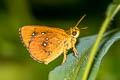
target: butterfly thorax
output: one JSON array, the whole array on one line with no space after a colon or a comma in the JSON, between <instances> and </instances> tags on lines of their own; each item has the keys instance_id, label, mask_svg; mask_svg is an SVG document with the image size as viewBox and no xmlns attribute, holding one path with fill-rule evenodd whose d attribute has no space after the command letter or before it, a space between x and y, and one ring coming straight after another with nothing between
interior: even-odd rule
<instances>
[{"instance_id":1,"label":"butterfly thorax","mask_svg":"<svg viewBox=\"0 0 120 80\"><path fill-rule=\"evenodd\" d=\"M74 28L70 28L69 30L66 30L67 35L69 35L69 39L68 37L66 41L65 40L65 45L67 48L68 49L72 48L74 46L72 46L75 42L76 44L76 40L79 36L80 32L79 28L75 27L72 27Z\"/></svg>"}]
</instances>

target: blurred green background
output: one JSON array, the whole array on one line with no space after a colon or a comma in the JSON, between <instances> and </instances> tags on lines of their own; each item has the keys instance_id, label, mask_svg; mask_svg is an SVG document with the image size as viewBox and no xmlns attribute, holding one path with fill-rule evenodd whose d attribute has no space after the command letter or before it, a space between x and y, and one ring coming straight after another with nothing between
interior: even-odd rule
<instances>
[{"instance_id":1,"label":"blurred green background","mask_svg":"<svg viewBox=\"0 0 120 80\"><path fill-rule=\"evenodd\" d=\"M97 34L103 21L105 17L105 13L108 6L112 1L113 0L0 0L0 80L48 80L48 76L49 72L55 68L57 66L61 64L63 55L62 55L48 65L42 64L44 63L39 63L35 61L29 56L29 52L26 49L21 42L19 32L19 28L25 25L42 25L61 28L66 30L67 29L74 26L79 19L79 18L85 14L87 15L85 19L83 20L79 26L80 27L89 27L89 29L81 31L81 33L80 37L88 36L90 35ZM111 48L108 53L104 58L102 62L100 70L97 77L97 80L120 80L120 52L120 41L117 41ZM113 29L117 27L120 27L120 13L118 13L111 25L112 26L108 29Z\"/></svg>"}]
</instances>

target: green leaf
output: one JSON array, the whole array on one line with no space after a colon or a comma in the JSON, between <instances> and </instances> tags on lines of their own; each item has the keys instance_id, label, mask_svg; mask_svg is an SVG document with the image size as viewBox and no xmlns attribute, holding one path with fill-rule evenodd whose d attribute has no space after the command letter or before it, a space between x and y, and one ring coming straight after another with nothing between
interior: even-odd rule
<instances>
[{"instance_id":1,"label":"green leaf","mask_svg":"<svg viewBox=\"0 0 120 80\"><path fill-rule=\"evenodd\" d=\"M82 38L79 40L79 43L76 47L79 53L79 59L80 59L79 63L77 62L76 61L75 56L73 56L73 53L71 53L68 55L67 56L67 60L64 64L57 67L52 71L49 73L49 80L75 80L76 78L79 80L81 79L78 78L76 77L78 77L82 78L79 76L77 76L78 72L81 74L79 74L80 76L83 71L83 67L84 69L85 63L86 61L85 60L87 60L88 59L84 59L85 57L88 58L85 56L84 56L87 52L88 50L88 53L90 49L94 42L95 42L97 35L93 35L95 36L90 36ZM111 31L103 35L106 36L111 33L113 32ZM81 65L82 62L81 59L84 60L84 61L85 62Z\"/></svg>"},{"instance_id":2,"label":"green leaf","mask_svg":"<svg viewBox=\"0 0 120 80\"><path fill-rule=\"evenodd\" d=\"M71 79L74 80L81 80L84 72L85 67L89 58L90 54L87 56L86 55L86 59L84 59L84 61L82 65L81 66L80 68L79 66L79 71L75 79ZM99 51L102 45L106 42L109 37L108 36L104 38L101 42L98 48L98 52ZM92 73L92 68L91 71ZM90 53L90 51L88 52ZM92 67L93 69L93 66ZM93 72L94 72L94 71L93 70ZM89 78L88 77L88 79L89 79Z\"/></svg>"},{"instance_id":3,"label":"green leaf","mask_svg":"<svg viewBox=\"0 0 120 80\"><path fill-rule=\"evenodd\" d=\"M91 72L89 78L89 80L95 80L95 78L99 69L101 62L103 58L109 49L112 45L114 43L119 40L120 40L120 32L118 32L112 36L104 45L105 46L101 45L103 46L102 49L98 50L101 52L98 52L97 57L95 59Z\"/></svg>"}]
</instances>

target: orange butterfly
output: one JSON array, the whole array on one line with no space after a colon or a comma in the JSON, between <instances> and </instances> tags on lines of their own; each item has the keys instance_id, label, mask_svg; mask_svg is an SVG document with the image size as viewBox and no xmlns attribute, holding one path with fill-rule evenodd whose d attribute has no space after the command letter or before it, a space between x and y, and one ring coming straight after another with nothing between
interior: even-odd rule
<instances>
[{"instance_id":1,"label":"orange butterfly","mask_svg":"<svg viewBox=\"0 0 120 80\"><path fill-rule=\"evenodd\" d=\"M23 42L27 48L30 53L30 54L33 58L34 59L38 61L39 62L44 62L46 64L50 63L52 61L62 54L63 52L64 56L62 64L66 61L66 57L67 51L68 49L73 48L74 53L77 59L78 59L78 53L75 47L76 41L76 40L78 37L80 33L80 31L78 27L77 27L78 25L85 16L85 14L78 22L75 26L75 27L68 29L70 30L65 30L57 28L53 28L45 26L24 26L21 28L20 29L20 34L23 41ZM83 27L85 28L80 28L83 29L87 29L87 27Z\"/></svg>"}]
</instances>

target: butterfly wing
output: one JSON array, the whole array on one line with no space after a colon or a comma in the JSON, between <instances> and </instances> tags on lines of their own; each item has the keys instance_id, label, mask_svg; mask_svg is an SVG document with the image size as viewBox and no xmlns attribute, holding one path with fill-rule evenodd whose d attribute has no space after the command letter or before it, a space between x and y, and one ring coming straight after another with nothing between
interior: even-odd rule
<instances>
[{"instance_id":1,"label":"butterfly wing","mask_svg":"<svg viewBox=\"0 0 120 80\"><path fill-rule=\"evenodd\" d=\"M32 57L36 60L40 62L45 62L45 64L47 64L59 56L63 51L64 47L64 43L68 36L67 35L64 30L57 28L51 28L43 26L24 26L26 27L22 27L21 30L21 36L23 41L25 45L28 49L31 54Z\"/></svg>"}]
</instances>

